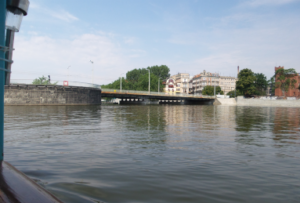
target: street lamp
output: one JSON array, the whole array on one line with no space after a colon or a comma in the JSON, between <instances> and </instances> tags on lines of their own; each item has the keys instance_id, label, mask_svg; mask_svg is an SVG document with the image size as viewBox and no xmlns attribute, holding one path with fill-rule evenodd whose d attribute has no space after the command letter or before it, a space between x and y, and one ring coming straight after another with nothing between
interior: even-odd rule
<instances>
[{"instance_id":1,"label":"street lamp","mask_svg":"<svg viewBox=\"0 0 300 203\"><path fill-rule=\"evenodd\" d=\"M148 69L149 73L149 78L148 91L150 95L150 69Z\"/></svg>"},{"instance_id":2,"label":"street lamp","mask_svg":"<svg viewBox=\"0 0 300 203\"><path fill-rule=\"evenodd\" d=\"M160 79L163 79L159 77L158 78L158 94L160 91L159 92L160 89Z\"/></svg>"},{"instance_id":3,"label":"street lamp","mask_svg":"<svg viewBox=\"0 0 300 203\"><path fill-rule=\"evenodd\" d=\"M69 68L72 66L68 66L67 71L67 79L69 83Z\"/></svg>"},{"instance_id":4,"label":"street lamp","mask_svg":"<svg viewBox=\"0 0 300 203\"><path fill-rule=\"evenodd\" d=\"M7 0L7 4L6 21L6 28L15 32L19 32L23 17L24 16L26 16L28 11L29 5L29 1L27 0Z\"/></svg>"},{"instance_id":5,"label":"street lamp","mask_svg":"<svg viewBox=\"0 0 300 203\"><path fill-rule=\"evenodd\" d=\"M6 61L5 65L5 69L7 69L5 79L5 84L8 85L10 84L11 68L11 64L13 63L12 59L12 55L14 40L14 34L15 32L19 32L23 17L27 15L28 10L29 6L29 1L27 0L6 0L7 3L6 8L6 19L5 26L7 30L6 35L6 40L5 45L8 49L6 51L5 57Z\"/></svg>"},{"instance_id":6,"label":"street lamp","mask_svg":"<svg viewBox=\"0 0 300 203\"><path fill-rule=\"evenodd\" d=\"M29 5L29 0L1 0L0 3L0 161L4 160L3 159L3 155L4 121L4 84L9 84L11 68L12 58L13 45L14 39L14 32L19 32L23 16L26 16L28 11Z\"/></svg>"},{"instance_id":7,"label":"street lamp","mask_svg":"<svg viewBox=\"0 0 300 203\"><path fill-rule=\"evenodd\" d=\"M121 73L120 76L120 93L122 90L122 79L121 75L125 73Z\"/></svg>"},{"instance_id":8,"label":"street lamp","mask_svg":"<svg viewBox=\"0 0 300 203\"><path fill-rule=\"evenodd\" d=\"M92 84L94 84L94 68L92 65ZM90 60L91 64L93 65L94 63L94 62Z\"/></svg>"}]
</instances>

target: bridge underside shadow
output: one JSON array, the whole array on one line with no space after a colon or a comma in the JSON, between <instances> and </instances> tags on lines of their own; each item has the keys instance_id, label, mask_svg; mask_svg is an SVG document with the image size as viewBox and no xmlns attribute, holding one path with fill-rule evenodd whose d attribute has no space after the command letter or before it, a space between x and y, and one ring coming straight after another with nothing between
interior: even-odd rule
<instances>
[{"instance_id":1,"label":"bridge underside shadow","mask_svg":"<svg viewBox=\"0 0 300 203\"><path fill-rule=\"evenodd\" d=\"M102 97L115 98L116 98L120 99L119 104L166 104L187 105L213 105L214 99L210 98L206 98L182 97L170 95L171 96L151 95L146 95L130 94L110 93L102 92Z\"/></svg>"},{"instance_id":2,"label":"bridge underside shadow","mask_svg":"<svg viewBox=\"0 0 300 203\"><path fill-rule=\"evenodd\" d=\"M205 99L201 100L185 100L184 104L187 105L213 105L213 104L215 100L213 99Z\"/></svg>"}]
</instances>

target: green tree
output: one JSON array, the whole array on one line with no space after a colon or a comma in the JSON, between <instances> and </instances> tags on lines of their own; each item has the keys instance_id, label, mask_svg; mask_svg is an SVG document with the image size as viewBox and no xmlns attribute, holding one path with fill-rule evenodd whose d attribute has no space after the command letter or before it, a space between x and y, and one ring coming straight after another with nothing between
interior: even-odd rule
<instances>
[{"instance_id":1,"label":"green tree","mask_svg":"<svg viewBox=\"0 0 300 203\"><path fill-rule=\"evenodd\" d=\"M255 86L256 88L255 95L264 95L266 94L266 90L268 85L268 82L266 76L262 73L254 73L255 79Z\"/></svg>"},{"instance_id":2,"label":"green tree","mask_svg":"<svg viewBox=\"0 0 300 203\"><path fill-rule=\"evenodd\" d=\"M235 90L233 90L227 93L227 95L231 97L229 98L235 98L235 94L237 96L242 96L242 95L237 89L236 93Z\"/></svg>"},{"instance_id":3,"label":"green tree","mask_svg":"<svg viewBox=\"0 0 300 203\"><path fill-rule=\"evenodd\" d=\"M246 96L253 95L255 92L256 88L254 83L256 79L252 70L248 69L242 69L238 75L238 80L236 83L236 88L241 94Z\"/></svg>"},{"instance_id":4,"label":"green tree","mask_svg":"<svg viewBox=\"0 0 300 203\"><path fill-rule=\"evenodd\" d=\"M279 88L281 89L284 96L285 98L285 94L290 88L294 89L297 82L295 79L292 78L298 73L293 68L289 69L279 68L281 69L277 69L275 73L275 77L277 81L276 83L275 81L275 88Z\"/></svg>"},{"instance_id":5,"label":"green tree","mask_svg":"<svg viewBox=\"0 0 300 203\"><path fill-rule=\"evenodd\" d=\"M205 86L202 91L203 96L204 95L207 95L214 96L214 86ZM220 93L221 95L224 94L220 87L221 86L216 86L216 95Z\"/></svg>"},{"instance_id":6,"label":"green tree","mask_svg":"<svg viewBox=\"0 0 300 203\"><path fill-rule=\"evenodd\" d=\"M33 80L32 84L37 85L56 85L57 83L58 82L54 83L50 83L50 81L44 76L34 79L34 82Z\"/></svg>"},{"instance_id":7,"label":"green tree","mask_svg":"<svg viewBox=\"0 0 300 203\"><path fill-rule=\"evenodd\" d=\"M149 77L149 71L148 71L150 68L150 90L153 91L158 91L158 81L160 84L160 92L163 91L163 87L162 83L164 78L165 79L167 78L171 75L169 74L170 70L166 65L163 65L159 66L153 66L145 68L131 70L126 73L126 79L122 77L122 89L125 90L133 90L148 91ZM113 82L109 84L105 85L102 85L102 88L117 89L121 88L120 87L120 79L118 79Z\"/></svg>"},{"instance_id":8,"label":"green tree","mask_svg":"<svg viewBox=\"0 0 300 203\"><path fill-rule=\"evenodd\" d=\"M270 87L271 91L271 95L275 95L275 75L271 77L269 81L268 79L268 86Z\"/></svg>"}]
</instances>

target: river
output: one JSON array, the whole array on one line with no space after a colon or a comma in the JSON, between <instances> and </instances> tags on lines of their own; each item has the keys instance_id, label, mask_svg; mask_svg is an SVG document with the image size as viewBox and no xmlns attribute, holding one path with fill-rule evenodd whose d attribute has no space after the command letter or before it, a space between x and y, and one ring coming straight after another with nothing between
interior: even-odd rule
<instances>
[{"instance_id":1,"label":"river","mask_svg":"<svg viewBox=\"0 0 300 203\"><path fill-rule=\"evenodd\" d=\"M139 202L155 203L166 202L237 203L246 202L253 203L300 202L300 108L283 108L183 105L104 105L100 106L5 106L5 160L27 175L66 203L87 202L128 202L132 203Z\"/></svg>"}]
</instances>

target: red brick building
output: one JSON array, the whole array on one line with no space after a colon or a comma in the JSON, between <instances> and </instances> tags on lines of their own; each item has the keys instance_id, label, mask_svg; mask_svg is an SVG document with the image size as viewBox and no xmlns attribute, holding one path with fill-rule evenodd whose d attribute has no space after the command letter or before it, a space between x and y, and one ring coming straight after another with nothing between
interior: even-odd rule
<instances>
[{"instance_id":1,"label":"red brick building","mask_svg":"<svg viewBox=\"0 0 300 203\"><path fill-rule=\"evenodd\" d=\"M299 74L295 74L294 77L290 78L291 80L294 79L297 81L295 85L295 88L291 88L285 93L286 95L286 97L300 97L300 90L298 89L300 82L300 78ZM284 96L282 92L281 88L276 88L275 91L275 96ZM285 69L283 68L285 67L278 66L280 67L275 67L275 71L281 68ZM279 82L276 77L275 82Z\"/></svg>"}]
</instances>

